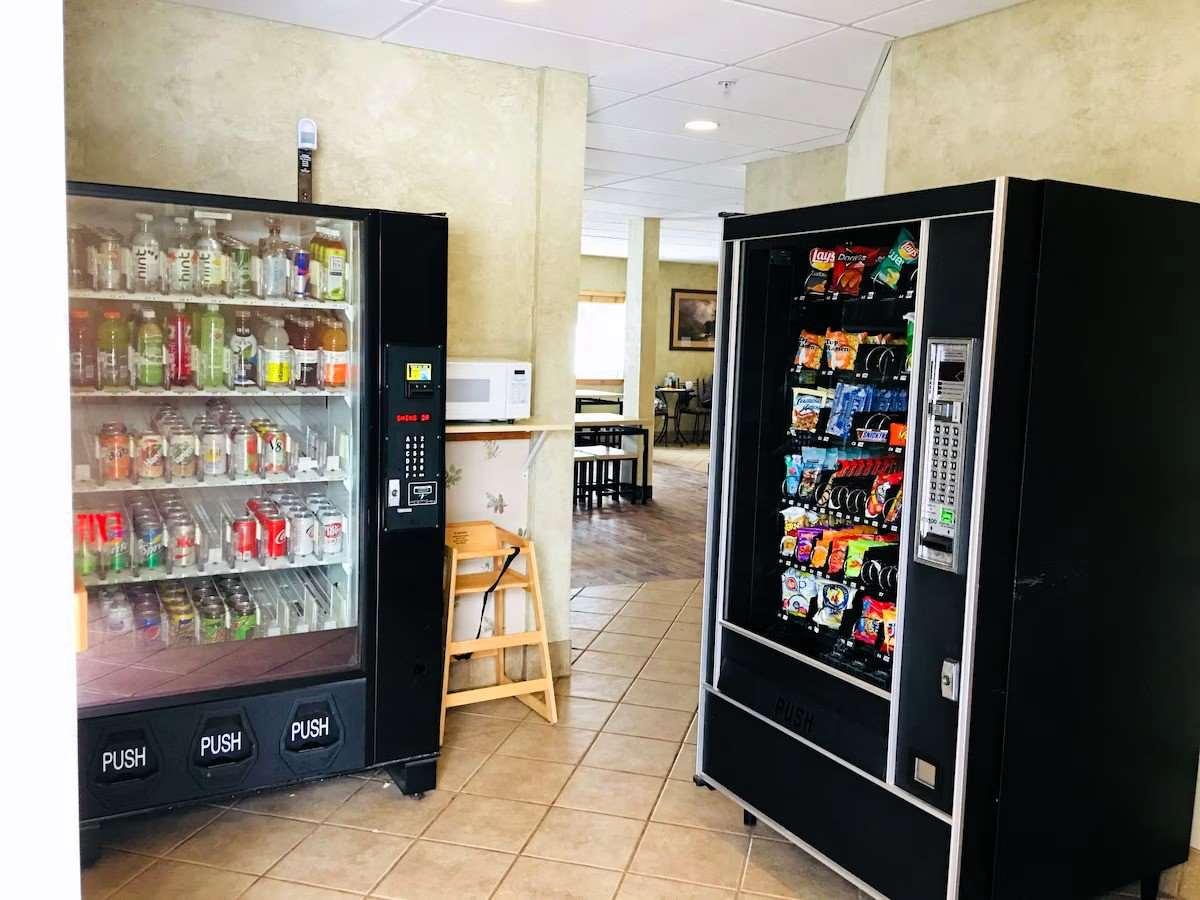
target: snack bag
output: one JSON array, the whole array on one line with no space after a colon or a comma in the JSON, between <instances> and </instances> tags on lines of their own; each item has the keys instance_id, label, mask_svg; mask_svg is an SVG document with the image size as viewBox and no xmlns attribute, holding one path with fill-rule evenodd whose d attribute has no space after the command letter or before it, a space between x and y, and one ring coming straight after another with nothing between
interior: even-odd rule
<instances>
[{"instance_id":1,"label":"snack bag","mask_svg":"<svg viewBox=\"0 0 1200 900\"><path fill-rule=\"evenodd\" d=\"M883 618L884 639L880 652L890 658L894 654L895 636L898 614L896 603L887 603L879 602Z\"/></svg>"},{"instance_id":2,"label":"snack bag","mask_svg":"<svg viewBox=\"0 0 1200 900\"><path fill-rule=\"evenodd\" d=\"M781 556L790 558L794 557L796 542L796 538L794 534L786 534L781 538L780 545L780 552Z\"/></svg>"},{"instance_id":3,"label":"snack bag","mask_svg":"<svg viewBox=\"0 0 1200 900\"><path fill-rule=\"evenodd\" d=\"M802 368L815 370L821 367L825 344L825 338L819 334L802 330L795 358L795 366Z\"/></svg>"},{"instance_id":4,"label":"snack bag","mask_svg":"<svg viewBox=\"0 0 1200 900\"><path fill-rule=\"evenodd\" d=\"M817 586L816 579L812 576L789 567L781 574L781 607L786 614L793 617L808 618L811 602L817 592Z\"/></svg>"},{"instance_id":5,"label":"snack bag","mask_svg":"<svg viewBox=\"0 0 1200 900\"><path fill-rule=\"evenodd\" d=\"M850 603L852 590L839 582L817 579L817 591L818 609L812 620L820 625L833 629L840 628L843 616Z\"/></svg>"},{"instance_id":6,"label":"snack bag","mask_svg":"<svg viewBox=\"0 0 1200 900\"><path fill-rule=\"evenodd\" d=\"M824 529L818 527L814 528L810 527L798 529L796 536L795 558L800 564L810 564L815 543L821 539Z\"/></svg>"},{"instance_id":7,"label":"snack bag","mask_svg":"<svg viewBox=\"0 0 1200 900\"><path fill-rule=\"evenodd\" d=\"M785 468L785 477L783 486L785 495L790 496L795 496L799 493L801 473L801 456L789 454L784 456Z\"/></svg>"},{"instance_id":8,"label":"snack bag","mask_svg":"<svg viewBox=\"0 0 1200 900\"><path fill-rule=\"evenodd\" d=\"M784 509L782 514L784 521L784 534L792 537L796 536L800 528L805 527L806 523L805 511L793 507Z\"/></svg>"},{"instance_id":9,"label":"snack bag","mask_svg":"<svg viewBox=\"0 0 1200 900\"><path fill-rule=\"evenodd\" d=\"M800 461L800 468L799 487L797 495L799 499L809 501L814 497L820 473L825 460L826 450L815 447L805 447L801 449Z\"/></svg>"},{"instance_id":10,"label":"snack bag","mask_svg":"<svg viewBox=\"0 0 1200 900\"><path fill-rule=\"evenodd\" d=\"M885 523L890 524L895 524L899 519L902 513L903 493L902 483L897 489L885 508L884 519Z\"/></svg>"},{"instance_id":11,"label":"snack bag","mask_svg":"<svg viewBox=\"0 0 1200 900\"><path fill-rule=\"evenodd\" d=\"M810 251L809 258L810 269L804 285L806 295L815 298L823 298L827 293L829 275L836 263L836 253L834 249L828 248L814 248Z\"/></svg>"},{"instance_id":12,"label":"snack bag","mask_svg":"<svg viewBox=\"0 0 1200 900\"><path fill-rule=\"evenodd\" d=\"M899 284L904 267L915 263L918 256L918 248L909 231L902 227L895 243L888 253L881 259L870 276L872 280L892 290L896 290Z\"/></svg>"},{"instance_id":13,"label":"snack bag","mask_svg":"<svg viewBox=\"0 0 1200 900\"><path fill-rule=\"evenodd\" d=\"M884 248L855 245L841 245L836 250L836 257L832 273L831 291L848 297L859 297L866 269L873 268L886 251Z\"/></svg>"},{"instance_id":14,"label":"snack bag","mask_svg":"<svg viewBox=\"0 0 1200 900\"><path fill-rule=\"evenodd\" d=\"M867 334L859 332L847 332L828 329L825 336L825 351L830 369L846 371L854 371L859 348Z\"/></svg>"},{"instance_id":15,"label":"snack bag","mask_svg":"<svg viewBox=\"0 0 1200 900\"><path fill-rule=\"evenodd\" d=\"M895 472L877 476L872 484L865 509L865 515L874 518L884 515L888 508L888 504L898 492L903 482L903 473Z\"/></svg>"},{"instance_id":16,"label":"snack bag","mask_svg":"<svg viewBox=\"0 0 1200 900\"><path fill-rule=\"evenodd\" d=\"M875 547L883 546L889 542L874 538L862 538L848 542L844 567L844 578L861 578L865 552Z\"/></svg>"},{"instance_id":17,"label":"snack bag","mask_svg":"<svg viewBox=\"0 0 1200 900\"><path fill-rule=\"evenodd\" d=\"M836 386L832 402L832 409L825 427L825 433L842 439L849 435L854 413L866 411L873 401L874 391L873 386L843 382L839 382Z\"/></svg>"},{"instance_id":18,"label":"snack bag","mask_svg":"<svg viewBox=\"0 0 1200 900\"><path fill-rule=\"evenodd\" d=\"M829 395L827 390L804 388L793 388L792 413L792 426L796 431L815 432L818 426L821 411L827 404Z\"/></svg>"},{"instance_id":19,"label":"snack bag","mask_svg":"<svg viewBox=\"0 0 1200 900\"><path fill-rule=\"evenodd\" d=\"M894 639L895 604L881 601L873 597L863 597L861 616L855 624L852 634L854 640L873 649L877 646L881 632L886 632L887 615L890 610L893 638Z\"/></svg>"}]
</instances>

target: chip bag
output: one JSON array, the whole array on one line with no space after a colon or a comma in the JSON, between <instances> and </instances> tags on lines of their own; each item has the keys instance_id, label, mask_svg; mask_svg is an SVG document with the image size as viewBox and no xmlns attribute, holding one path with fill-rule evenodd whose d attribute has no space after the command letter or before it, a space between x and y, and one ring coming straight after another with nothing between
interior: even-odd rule
<instances>
[{"instance_id":1,"label":"chip bag","mask_svg":"<svg viewBox=\"0 0 1200 900\"><path fill-rule=\"evenodd\" d=\"M819 423L821 410L827 405L829 395L827 390L804 388L793 388L792 411L792 426L796 431L815 432Z\"/></svg>"},{"instance_id":2,"label":"chip bag","mask_svg":"<svg viewBox=\"0 0 1200 900\"><path fill-rule=\"evenodd\" d=\"M862 603L862 612L853 629L852 636L855 641L873 648L879 645L881 632L886 634L889 613L894 641L895 603L881 601L873 597L865 596Z\"/></svg>"},{"instance_id":3,"label":"chip bag","mask_svg":"<svg viewBox=\"0 0 1200 900\"><path fill-rule=\"evenodd\" d=\"M903 472L894 472L877 476L872 484L865 509L865 515L874 518L884 515L888 508L889 502L896 496L903 483Z\"/></svg>"},{"instance_id":4,"label":"chip bag","mask_svg":"<svg viewBox=\"0 0 1200 900\"><path fill-rule=\"evenodd\" d=\"M852 594L852 590L839 582L817 579L817 591L818 609L812 620L820 625L833 629L840 628L845 611L849 607Z\"/></svg>"},{"instance_id":5,"label":"chip bag","mask_svg":"<svg viewBox=\"0 0 1200 900\"><path fill-rule=\"evenodd\" d=\"M824 449L816 447L804 447L801 451L799 486L797 495L799 499L809 501L814 496L826 453Z\"/></svg>"},{"instance_id":6,"label":"chip bag","mask_svg":"<svg viewBox=\"0 0 1200 900\"><path fill-rule=\"evenodd\" d=\"M836 262L836 250L829 248L813 248L809 255L809 272L805 282L805 292L807 296L819 298L823 298L827 293L829 276Z\"/></svg>"},{"instance_id":7,"label":"chip bag","mask_svg":"<svg viewBox=\"0 0 1200 900\"><path fill-rule=\"evenodd\" d=\"M893 290L897 289L905 266L915 264L918 256L918 248L910 232L905 228L901 228L895 243L889 252L879 261L871 275L871 280Z\"/></svg>"},{"instance_id":8,"label":"chip bag","mask_svg":"<svg viewBox=\"0 0 1200 900\"><path fill-rule=\"evenodd\" d=\"M858 332L847 332L828 329L824 339L826 357L830 368L835 370L850 371L854 370L859 348L866 334Z\"/></svg>"},{"instance_id":9,"label":"chip bag","mask_svg":"<svg viewBox=\"0 0 1200 900\"><path fill-rule=\"evenodd\" d=\"M886 251L882 248L857 245L841 245L836 250L836 257L832 272L831 292L850 297L859 297L866 270L874 267Z\"/></svg>"},{"instance_id":10,"label":"chip bag","mask_svg":"<svg viewBox=\"0 0 1200 900\"><path fill-rule=\"evenodd\" d=\"M821 367L825 346L825 339L822 335L802 330L795 358L795 365L800 368L816 370Z\"/></svg>"},{"instance_id":11,"label":"chip bag","mask_svg":"<svg viewBox=\"0 0 1200 900\"><path fill-rule=\"evenodd\" d=\"M811 602L817 593L817 580L812 576L790 567L783 571L781 578L781 608L789 616L793 617L808 618Z\"/></svg>"},{"instance_id":12,"label":"chip bag","mask_svg":"<svg viewBox=\"0 0 1200 900\"><path fill-rule=\"evenodd\" d=\"M799 528L796 534L795 558L799 563L806 564L810 563L815 545L820 539L825 529L818 527Z\"/></svg>"}]
</instances>

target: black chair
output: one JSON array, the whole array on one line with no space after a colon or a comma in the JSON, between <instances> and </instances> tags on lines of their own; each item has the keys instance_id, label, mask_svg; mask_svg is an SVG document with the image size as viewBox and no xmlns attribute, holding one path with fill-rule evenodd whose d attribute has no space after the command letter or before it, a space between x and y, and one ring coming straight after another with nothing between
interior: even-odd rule
<instances>
[{"instance_id":1,"label":"black chair","mask_svg":"<svg viewBox=\"0 0 1200 900\"><path fill-rule=\"evenodd\" d=\"M696 392L690 397L687 404L679 409L680 425L681 431L683 417L690 416L695 419L691 433L693 443L702 443L702 430L710 428L712 409L713 380L710 376L700 379L697 383Z\"/></svg>"},{"instance_id":2,"label":"black chair","mask_svg":"<svg viewBox=\"0 0 1200 900\"><path fill-rule=\"evenodd\" d=\"M656 442L661 443L666 436L669 424L669 409L668 402L663 394L656 387L654 399L654 410L653 412L656 423L653 430L657 433L655 437ZM661 428L657 425L657 419L662 418Z\"/></svg>"}]
</instances>

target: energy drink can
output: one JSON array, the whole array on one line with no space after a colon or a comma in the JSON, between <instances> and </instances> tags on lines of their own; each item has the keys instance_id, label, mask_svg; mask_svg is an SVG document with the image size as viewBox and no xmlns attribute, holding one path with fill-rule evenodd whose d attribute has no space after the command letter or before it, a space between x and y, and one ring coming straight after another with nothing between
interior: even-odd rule
<instances>
[{"instance_id":1,"label":"energy drink can","mask_svg":"<svg viewBox=\"0 0 1200 900\"><path fill-rule=\"evenodd\" d=\"M308 288L310 265L310 257L308 252L303 250L296 250L292 255L292 267L291 290L293 299L301 300L306 298Z\"/></svg>"}]
</instances>

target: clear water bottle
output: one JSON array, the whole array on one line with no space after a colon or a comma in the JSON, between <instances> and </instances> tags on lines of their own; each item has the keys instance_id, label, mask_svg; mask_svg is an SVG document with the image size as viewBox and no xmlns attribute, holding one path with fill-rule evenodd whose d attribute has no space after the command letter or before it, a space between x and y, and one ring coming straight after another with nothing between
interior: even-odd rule
<instances>
[{"instance_id":1,"label":"clear water bottle","mask_svg":"<svg viewBox=\"0 0 1200 900\"><path fill-rule=\"evenodd\" d=\"M130 279L132 290L136 292L159 292L161 288L160 267L160 244L152 230L153 216L148 213L139 213L135 215L139 225L131 240L132 271Z\"/></svg>"},{"instance_id":2,"label":"clear water bottle","mask_svg":"<svg viewBox=\"0 0 1200 900\"><path fill-rule=\"evenodd\" d=\"M166 276L168 292L175 294L188 294L194 291L195 251L188 226L190 221L185 217L176 217L174 220L175 226L171 233L170 244L167 254L167 269Z\"/></svg>"},{"instance_id":3,"label":"clear water bottle","mask_svg":"<svg viewBox=\"0 0 1200 900\"><path fill-rule=\"evenodd\" d=\"M284 298L289 296L289 261L286 244L281 237L281 224L278 218L267 218L269 234L264 247L262 262L262 295L266 298Z\"/></svg>"},{"instance_id":4,"label":"clear water bottle","mask_svg":"<svg viewBox=\"0 0 1200 900\"><path fill-rule=\"evenodd\" d=\"M215 221L210 218L200 218L200 234L196 239L194 246L195 252L195 283L196 293L205 295L220 294L224 292L224 255L222 246L215 232Z\"/></svg>"}]
</instances>

